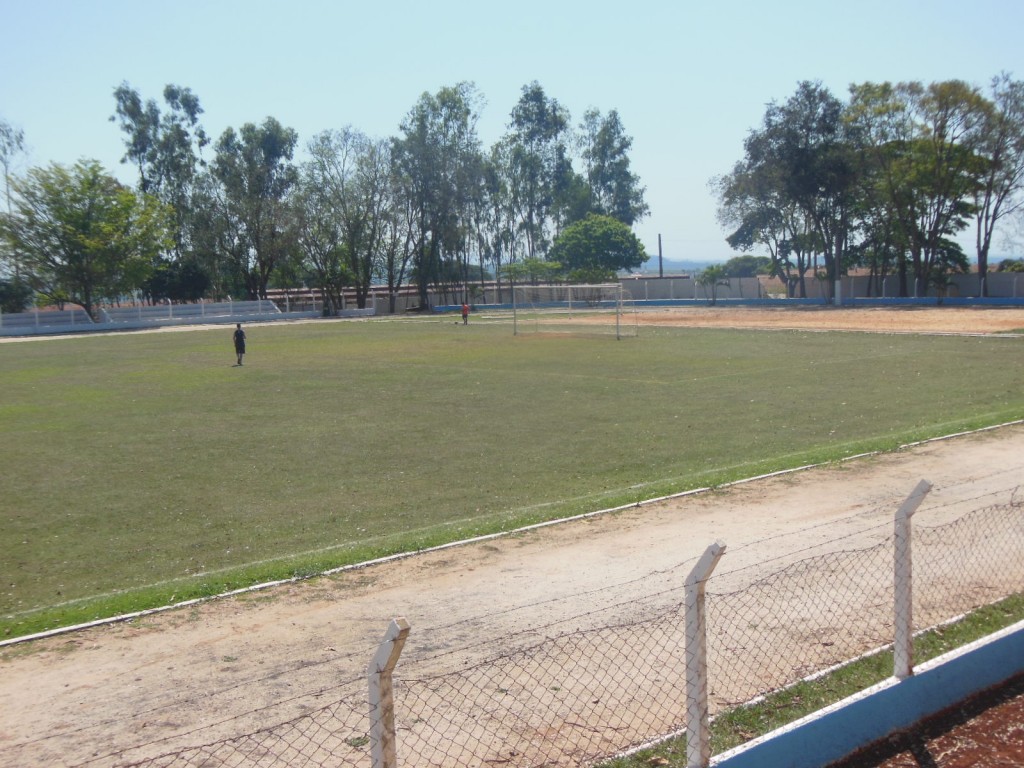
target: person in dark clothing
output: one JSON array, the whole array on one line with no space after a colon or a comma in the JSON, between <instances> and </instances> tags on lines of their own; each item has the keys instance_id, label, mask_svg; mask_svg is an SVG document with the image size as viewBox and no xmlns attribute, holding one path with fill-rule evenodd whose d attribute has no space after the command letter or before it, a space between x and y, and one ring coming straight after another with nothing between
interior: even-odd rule
<instances>
[{"instance_id":1,"label":"person in dark clothing","mask_svg":"<svg viewBox=\"0 0 1024 768\"><path fill-rule=\"evenodd\" d=\"M237 366L243 366L243 357L246 351L246 335L240 323L236 323L236 329L233 335L233 339L235 350L237 357Z\"/></svg>"}]
</instances>

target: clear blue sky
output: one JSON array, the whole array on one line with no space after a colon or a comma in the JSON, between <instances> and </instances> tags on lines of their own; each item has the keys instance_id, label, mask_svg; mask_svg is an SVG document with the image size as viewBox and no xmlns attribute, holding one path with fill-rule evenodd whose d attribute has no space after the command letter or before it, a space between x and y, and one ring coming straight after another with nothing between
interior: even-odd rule
<instances>
[{"instance_id":1,"label":"clear blue sky","mask_svg":"<svg viewBox=\"0 0 1024 768\"><path fill-rule=\"evenodd\" d=\"M298 132L302 145L320 131L350 125L373 137L397 136L399 123L422 93L472 80L486 100L478 131L486 147L502 135L523 86L535 80L579 122L585 109L618 110L627 133L633 137L632 165L644 184L651 213L635 230L651 254L661 233L666 260L724 260L732 255L715 220L715 202L706 185L710 177L727 172L742 155L743 138L760 123L767 102L787 100L801 80L819 80L843 99L851 82L960 79L982 86L1002 70L1024 79L1024 0L808 0L687 2L683 0L462 2L457 0L371 2L232 0L4 0L0 5L0 117L24 131L29 153L21 168L93 157L127 182L135 183L133 170L120 164L123 134L108 119L114 110L113 90L123 81L162 104L162 87L169 82L192 88L204 107L203 123L214 140L225 129L272 116Z\"/></svg>"}]
</instances>

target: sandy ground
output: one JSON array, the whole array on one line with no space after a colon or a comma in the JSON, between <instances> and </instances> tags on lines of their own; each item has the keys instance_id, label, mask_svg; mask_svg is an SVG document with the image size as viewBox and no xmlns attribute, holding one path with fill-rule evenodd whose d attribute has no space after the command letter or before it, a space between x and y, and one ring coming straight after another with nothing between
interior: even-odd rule
<instances>
[{"instance_id":1,"label":"sandy ground","mask_svg":"<svg viewBox=\"0 0 1024 768\"><path fill-rule=\"evenodd\" d=\"M858 533L891 524L893 512L922 478L935 484L918 517L950 515L981 498L1007 501L1024 475L1024 426L1013 426L914 447L895 453L748 482L724 490L653 502L639 507L398 560L316 580L276 587L241 598L225 599L0 650L0 764L13 766L118 765L141 753L160 754L170 743L198 744L308 712L335 681L360 679L392 616L403 616L413 625L406 652L409 657L474 646L475 638L517 635L558 622L586 623L588 616L632 598L666 576L679 585L696 558L716 539L728 545L720 570L749 573L760 566L772 571L815 548L848 547ZM915 328L939 332L992 332L1024 328L1024 310L821 310L792 312L705 309L650 314L660 322L729 325L751 327L820 327L904 331Z\"/></svg>"},{"instance_id":2,"label":"sandy ground","mask_svg":"<svg viewBox=\"0 0 1024 768\"><path fill-rule=\"evenodd\" d=\"M884 307L836 308L825 306L811 306L799 308L785 308L708 306L699 308L647 310L640 313L640 325L678 325L696 327L717 327L865 331L904 333L991 333L1024 332L1024 308L1008 307Z\"/></svg>"}]
</instances>

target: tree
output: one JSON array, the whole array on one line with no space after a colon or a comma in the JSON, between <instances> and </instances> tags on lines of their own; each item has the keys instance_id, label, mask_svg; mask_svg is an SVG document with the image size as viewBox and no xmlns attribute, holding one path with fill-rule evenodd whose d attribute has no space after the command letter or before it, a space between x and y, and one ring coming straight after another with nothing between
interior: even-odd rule
<instances>
[{"instance_id":1,"label":"tree","mask_svg":"<svg viewBox=\"0 0 1024 768\"><path fill-rule=\"evenodd\" d=\"M979 278L979 294L987 296L986 276L993 234L999 221L1024 208L1024 130L1024 82L1011 80L1007 74L992 79L992 107L985 115L985 124L981 131L979 151L985 162L985 168L975 193L976 249Z\"/></svg>"},{"instance_id":2,"label":"tree","mask_svg":"<svg viewBox=\"0 0 1024 768\"><path fill-rule=\"evenodd\" d=\"M636 269L649 259L642 244L627 225L609 216L589 214L586 218L567 227L557 238L548 255L550 260L557 261L568 271L584 269L601 271L608 277L613 277L617 271Z\"/></svg>"},{"instance_id":3,"label":"tree","mask_svg":"<svg viewBox=\"0 0 1024 768\"><path fill-rule=\"evenodd\" d=\"M9 280L0 278L0 312L11 314L22 312L30 306L33 295L32 288L20 279Z\"/></svg>"},{"instance_id":4,"label":"tree","mask_svg":"<svg viewBox=\"0 0 1024 768\"><path fill-rule=\"evenodd\" d=\"M353 277L346 265L347 259L343 249L341 225L334 210L335 203L328 189L318 183L307 165L296 200L297 244L306 266L311 270L324 302L324 316L334 316L343 308L343 289L352 282Z\"/></svg>"},{"instance_id":5,"label":"tree","mask_svg":"<svg viewBox=\"0 0 1024 768\"><path fill-rule=\"evenodd\" d=\"M853 263L869 267L873 281L894 270L899 278L899 295L908 296L910 277L916 281L915 293L933 283L932 273L946 274L959 262L949 244L974 216L977 226L979 263L985 270L993 231L1000 220L1024 209L1020 194L1024 178L1024 86L1004 76L993 81L993 101L986 100L976 88L957 80L933 83L866 83L850 87L850 101L844 105L818 83L803 82L785 103L768 105L763 122L744 142L744 156L731 173L711 180L719 200L718 219L730 232L726 239L735 250L747 251L764 245L772 261L771 271L805 296L805 273L809 271L829 288ZM824 258L824 270L819 270L818 257Z\"/></svg>"},{"instance_id":6,"label":"tree","mask_svg":"<svg viewBox=\"0 0 1024 768\"><path fill-rule=\"evenodd\" d=\"M712 265L707 267L698 274L696 278L696 283L704 287L706 295L710 290L709 304L715 305L717 301L717 288L721 286L729 286L729 282L728 275L723 265Z\"/></svg>"},{"instance_id":7,"label":"tree","mask_svg":"<svg viewBox=\"0 0 1024 768\"><path fill-rule=\"evenodd\" d=\"M953 240L946 239L940 245L935 266L930 275L930 284L940 290L942 296L953 283L951 275L956 274L966 274L969 269L969 261L960 244Z\"/></svg>"},{"instance_id":8,"label":"tree","mask_svg":"<svg viewBox=\"0 0 1024 768\"><path fill-rule=\"evenodd\" d=\"M138 195L107 174L96 160L83 160L70 169L58 164L30 170L26 178L12 183L15 194L13 213L3 218L2 233L24 261L23 265L30 284L37 292L54 300L76 302L95 320L97 303L140 288L148 276L157 255L171 244L171 210L149 195Z\"/></svg>"},{"instance_id":9,"label":"tree","mask_svg":"<svg viewBox=\"0 0 1024 768\"><path fill-rule=\"evenodd\" d=\"M573 169L571 158L566 155L560 158L553 181L552 194L552 215L555 238L566 226L581 220L589 213L596 212L590 187L585 179Z\"/></svg>"},{"instance_id":10,"label":"tree","mask_svg":"<svg viewBox=\"0 0 1024 768\"><path fill-rule=\"evenodd\" d=\"M649 209L644 199L644 189L640 184L639 177L632 173L628 153L632 145L632 138L626 134L617 111L613 109L604 118L597 109L590 109L585 113L581 127L581 154L585 165L586 181L589 188L593 212L609 215L630 226L647 215Z\"/></svg>"},{"instance_id":11,"label":"tree","mask_svg":"<svg viewBox=\"0 0 1024 768\"><path fill-rule=\"evenodd\" d=\"M308 263L312 266L325 299L325 313L334 315L342 306L342 291L345 286L356 284L358 307L364 307L375 268L379 241L387 213L380 205L389 192L387 160L381 172L377 151L387 152L387 144L372 142L358 131L346 130L320 133L309 144L310 159L302 168L298 209L299 245ZM374 184L367 190L363 185L362 169L370 169Z\"/></svg>"},{"instance_id":12,"label":"tree","mask_svg":"<svg viewBox=\"0 0 1024 768\"><path fill-rule=\"evenodd\" d=\"M741 256L734 257L728 260L722 265L726 275L730 277L755 277L761 274L766 274L769 270L771 266L771 258L746 254Z\"/></svg>"},{"instance_id":13,"label":"tree","mask_svg":"<svg viewBox=\"0 0 1024 768\"><path fill-rule=\"evenodd\" d=\"M165 299L174 302L196 302L203 298L210 287L211 282L207 273L193 261L162 261L157 264L149 278L142 287L143 294L154 302Z\"/></svg>"},{"instance_id":14,"label":"tree","mask_svg":"<svg viewBox=\"0 0 1024 768\"><path fill-rule=\"evenodd\" d=\"M303 201L300 243L307 255L312 257L320 275L344 276L355 289L358 308L365 307L371 284L378 269L388 217L394 202L392 198L390 144L384 141L374 141L357 131L347 128L341 131L325 132L314 138L309 147L310 160L302 168L301 195ZM344 270L328 265L330 252L344 258Z\"/></svg>"},{"instance_id":15,"label":"tree","mask_svg":"<svg viewBox=\"0 0 1024 768\"><path fill-rule=\"evenodd\" d=\"M786 283L788 296L806 297L806 275L812 265L810 260L815 242L812 226L798 206L786 196L780 177L783 169L774 160L760 156L755 160L749 157L736 165L732 173L712 180L711 185L720 200L716 218L728 230L733 230L725 239L733 249L745 252L762 245L768 250L771 265L768 273ZM758 140L755 132L747 143Z\"/></svg>"},{"instance_id":16,"label":"tree","mask_svg":"<svg viewBox=\"0 0 1024 768\"><path fill-rule=\"evenodd\" d=\"M231 296L242 296L248 293L242 273L237 264L245 259L244 243L231 235L236 222L230 215L224 189L213 175L208 171L199 174L196 179L190 200L191 216L191 237L189 259L199 265L209 281L209 295L218 300Z\"/></svg>"},{"instance_id":17,"label":"tree","mask_svg":"<svg viewBox=\"0 0 1024 768\"><path fill-rule=\"evenodd\" d=\"M481 189L480 176L483 166L476 129L480 99L474 84L464 82L452 87L442 88L435 96L425 92L401 123L402 137L394 140L392 152L402 192L409 202L414 223L414 245L412 269L419 290L421 306L427 306L429 285L440 284L446 275L459 274L449 263L465 256L469 247L474 195Z\"/></svg>"},{"instance_id":18,"label":"tree","mask_svg":"<svg viewBox=\"0 0 1024 768\"><path fill-rule=\"evenodd\" d=\"M502 301L502 279L507 274L506 265L514 265L517 255L517 213L512 194L511 165L512 146L509 138L505 137L492 145L488 159L483 168L483 191L479 231L481 260L492 264L498 280L498 301Z\"/></svg>"},{"instance_id":19,"label":"tree","mask_svg":"<svg viewBox=\"0 0 1024 768\"><path fill-rule=\"evenodd\" d=\"M228 256L250 299L265 298L267 285L276 266L295 253L295 228L290 196L299 176L291 161L297 139L296 131L283 127L275 118L267 117L260 127L247 122L237 133L229 127L217 142L212 174L220 186L211 202L215 207L214 231L220 247Z\"/></svg>"},{"instance_id":20,"label":"tree","mask_svg":"<svg viewBox=\"0 0 1024 768\"><path fill-rule=\"evenodd\" d=\"M973 200L979 185L982 168L978 154L983 137L987 105L977 89L958 80L931 84L913 103L921 122L922 136L912 145L912 181L919 182L917 203L914 207L918 224L910 241L918 279L924 283L930 282L932 270L941 270L949 252L949 239L968 226L968 217L974 213Z\"/></svg>"},{"instance_id":21,"label":"tree","mask_svg":"<svg viewBox=\"0 0 1024 768\"><path fill-rule=\"evenodd\" d=\"M782 199L798 207L813 228L813 242L824 258L829 285L833 284L845 268L844 259L852 227L851 216L858 187L858 171L855 148L850 136L851 126L844 118L844 105L819 83L805 82L799 84L796 93L782 105L770 104L766 112L762 129L751 136L746 143L747 153L753 166L764 162L777 168L776 179Z\"/></svg>"},{"instance_id":22,"label":"tree","mask_svg":"<svg viewBox=\"0 0 1024 768\"><path fill-rule=\"evenodd\" d=\"M984 164L979 155L988 106L978 90L960 81L945 81L925 86L920 83L880 84L867 83L851 87L850 121L854 123L870 161L870 182L876 205L883 207L895 228L895 240L909 255L909 263L901 256L899 264L900 295L908 295L907 268L911 266L918 289L927 286L948 250L946 242L966 227L975 210L973 200L979 187Z\"/></svg>"},{"instance_id":23,"label":"tree","mask_svg":"<svg viewBox=\"0 0 1024 768\"><path fill-rule=\"evenodd\" d=\"M389 313L395 313L397 293L400 286L404 284L411 267L412 261L418 250L416 235L416 219L411 201L402 194L402 187L399 181L400 175L394 168L394 159L392 156L392 171L389 177L389 185L393 202L384 220L381 241L381 251L378 270L387 287L388 295Z\"/></svg>"},{"instance_id":24,"label":"tree","mask_svg":"<svg viewBox=\"0 0 1024 768\"><path fill-rule=\"evenodd\" d=\"M194 182L202 166L201 151L210 141L198 119L203 112L198 98L190 89L172 84L165 86L163 93L166 109L162 112L156 101L151 99L144 102L138 92L126 82L114 90L116 112L109 120L118 121L125 136L126 152L121 162L134 164L139 172L139 189L145 194L152 194L175 210L175 258L181 258L189 248L191 201Z\"/></svg>"},{"instance_id":25,"label":"tree","mask_svg":"<svg viewBox=\"0 0 1024 768\"><path fill-rule=\"evenodd\" d=\"M142 192L165 198L168 203L183 199L182 195L194 177L200 162L199 156L202 149L209 144L209 139L199 122L199 117L203 112L198 98L190 89L172 84L165 86L163 94L168 110L162 114L155 100L143 101L138 92L125 82L115 89L116 114L109 120L118 120L122 131L126 134L126 153L121 162L132 162L138 168Z\"/></svg>"},{"instance_id":26,"label":"tree","mask_svg":"<svg viewBox=\"0 0 1024 768\"><path fill-rule=\"evenodd\" d=\"M512 283L528 283L536 285L544 283L558 282L564 274L563 265L558 262L535 258L526 258L506 265L500 272Z\"/></svg>"},{"instance_id":27,"label":"tree","mask_svg":"<svg viewBox=\"0 0 1024 768\"><path fill-rule=\"evenodd\" d=\"M844 270L853 224L852 217L859 190L855 148L841 102L818 83L801 82L795 94L782 104L769 104L759 129L751 131L744 143L744 159L735 166L731 174L711 180L719 198L718 220L733 231L726 239L734 249L747 251L761 244L767 248L772 262L770 274L786 281L789 296L806 296L806 274L817 271L817 255L823 255L830 282Z\"/></svg>"},{"instance_id":28,"label":"tree","mask_svg":"<svg viewBox=\"0 0 1024 768\"><path fill-rule=\"evenodd\" d=\"M527 257L544 256L548 247L552 215L554 211L556 179L567 174L565 159L568 153L566 144L570 123L570 114L557 100L548 98L540 84L535 81L523 87L520 99L512 110L509 137L509 171L510 193L518 216L518 228L525 240Z\"/></svg>"},{"instance_id":29,"label":"tree","mask_svg":"<svg viewBox=\"0 0 1024 768\"><path fill-rule=\"evenodd\" d=\"M0 119L0 165L2 165L5 191L6 212L9 216L12 212L11 195L11 171L14 160L17 156L25 151L24 142L24 132ZM20 280L20 264L16 254L0 254L6 258L0 259L0 268L4 268L8 256L12 264L15 283Z\"/></svg>"}]
</instances>

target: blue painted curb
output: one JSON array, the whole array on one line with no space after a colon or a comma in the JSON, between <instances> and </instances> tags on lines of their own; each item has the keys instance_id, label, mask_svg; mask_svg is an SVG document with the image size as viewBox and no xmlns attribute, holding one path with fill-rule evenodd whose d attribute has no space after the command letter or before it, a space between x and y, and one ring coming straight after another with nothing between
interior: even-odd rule
<instances>
[{"instance_id":1,"label":"blue painted curb","mask_svg":"<svg viewBox=\"0 0 1024 768\"><path fill-rule=\"evenodd\" d=\"M913 676L901 681L893 678L823 710L712 759L711 764L717 768L820 768L897 731L908 729L920 721L1024 672L1024 621L1000 632L919 666Z\"/></svg>"}]
</instances>

